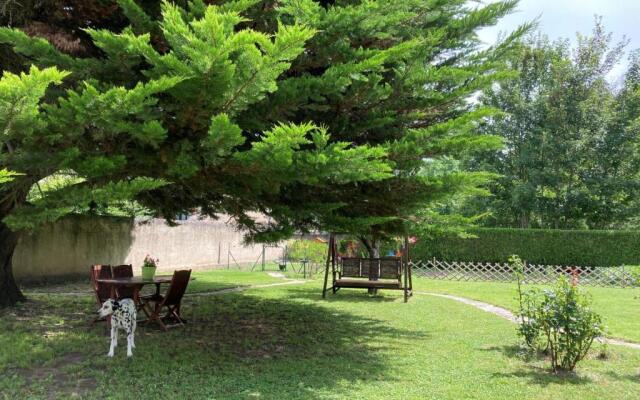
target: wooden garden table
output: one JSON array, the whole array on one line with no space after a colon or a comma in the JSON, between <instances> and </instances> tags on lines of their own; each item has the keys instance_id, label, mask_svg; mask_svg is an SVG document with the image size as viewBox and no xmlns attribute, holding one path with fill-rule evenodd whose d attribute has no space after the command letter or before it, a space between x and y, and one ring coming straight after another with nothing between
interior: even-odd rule
<instances>
[{"instance_id":1,"label":"wooden garden table","mask_svg":"<svg viewBox=\"0 0 640 400\"><path fill-rule=\"evenodd\" d=\"M149 319L152 311L148 309L148 304L141 301L140 296L140 291L145 285L152 284L156 285L156 296L160 296L160 288L161 284L171 283L173 276L171 275L160 275L155 277L152 279L144 279L140 276L113 278L106 278L96 279L97 282L110 286L110 296L113 300L117 298L116 291L117 287L130 287L133 291L133 300L138 310L142 310L146 315ZM176 310L179 315L179 308ZM194 280L194 278L190 278L190 280ZM159 322L160 326L163 325Z\"/></svg>"},{"instance_id":2,"label":"wooden garden table","mask_svg":"<svg viewBox=\"0 0 640 400\"><path fill-rule=\"evenodd\" d=\"M96 281L104 284L110 287L110 297L113 299L117 299L116 292L117 287L128 287L132 288L134 295L133 301L140 306L140 300L139 293L143 286L150 284L155 284L156 288L156 295L160 295L160 286L164 283L170 283L172 279L172 275L160 275L155 277L152 279L144 279L140 276L115 278L105 278L97 279Z\"/></svg>"}]
</instances>

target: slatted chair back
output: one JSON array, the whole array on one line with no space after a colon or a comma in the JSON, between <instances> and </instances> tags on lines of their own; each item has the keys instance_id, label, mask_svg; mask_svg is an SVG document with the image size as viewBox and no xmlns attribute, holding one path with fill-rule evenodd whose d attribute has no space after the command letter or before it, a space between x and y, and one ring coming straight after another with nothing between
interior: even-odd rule
<instances>
[{"instance_id":1,"label":"slatted chair back","mask_svg":"<svg viewBox=\"0 0 640 400\"><path fill-rule=\"evenodd\" d=\"M363 275L372 281L378 280L379 276L379 259L375 258L376 259L362 259L363 269Z\"/></svg>"},{"instance_id":2,"label":"slatted chair back","mask_svg":"<svg viewBox=\"0 0 640 400\"><path fill-rule=\"evenodd\" d=\"M191 270L179 270L174 272L173 277L164 299L163 305L168 306L176 306L180 305L182 299L186 291L190 278Z\"/></svg>"},{"instance_id":3,"label":"slatted chair back","mask_svg":"<svg viewBox=\"0 0 640 400\"><path fill-rule=\"evenodd\" d=\"M113 278L128 278L133 277L133 269L131 264L122 264L124 265L111 266L111 270ZM121 286L116 289L118 299L127 298L134 298L134 288Z\"/></svg>"},{"instance_id":4,"label":"slatted chair back","mask_svg":"<svg viewBox=\"0 0 640 400\"><path fill-rule=\"evenodd\" d=\"M354 278L366 278L370 280L385 279L392 279L397 280L401 279L402 267L402 259L399 257L386 257L382 258L341 258L341 277Z\"/></svg>"},{"instance_id":5,"label":"slatted chair back","mask_svg":"<svg viewBox=\"0 0 640 400\"><path fill-rule=\"evenodd\" d=\"M91 283L95 293L97 302L100 306L105 301L110 298L110 289L107 285L97 282L98 279L107 279L112 278L111 267L110 265L92 265L90 271Z\"/></svg>"},{"instance_id":6,"label":"slatted chair back","mask_svg":"<svg viewBox=\"0 0 640 400\"><path fill-rule=\"evenodd\" d=\"M399 257L387 257L379 259L379 278L384 279L395 279L400 280L402 271L402 259Z\"/></svg>"},{"instance_id":7,"label":"slatted chair back","mask_svg":"<svg viewBox=\"0 0 640 400\"><path fill-rule=\"evenodd\" d=\"M111 266L113 277L116 278L133 277L133 269L131 264L125 264L121 265Z\"/></svg>"},{"instance_id":8,"label":"slatted chair back","mask_svg":"<svg viewBox=\"0 0 640 400\"><path fill-rule=\"evenodd\" d=\"M363 274L362 258L351 258L345 257L341 259L341 264L340 277L353 277L355 278L368 277L368 267L364 275Z\"/></svg>"}]
</instances>

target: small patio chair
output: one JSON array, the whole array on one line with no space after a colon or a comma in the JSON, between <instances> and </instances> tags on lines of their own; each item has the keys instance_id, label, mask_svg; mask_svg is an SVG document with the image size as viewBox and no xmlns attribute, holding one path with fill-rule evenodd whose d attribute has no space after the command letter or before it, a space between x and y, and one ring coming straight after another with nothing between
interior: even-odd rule
<instances>
[{"instance_id":1,"label":"small patio chair","mask_svg":"<svg viewBox=\"0 0 640 400\"><path fill-rule=\"evenodd\" d=\"M111 270L113 278L128 278L133 277L133 269L131 264L125 264L123 265L111 266ZM129 298L134 299L134 289L131 287L125 287L121 286L116 288L116 293L117 299Z\"/></svg>"},{"instance_id":2,"label":"small patio chair","mask_svg":"<svg viewBox=\"0 0 640 400\"><path fill-rule=\"evenodd\" d=\"M98 307L101 307L104 302L110 298L110 290L109 286L101 283L97 282L98 279L108 279L112 277L111 269L111 265L92 265L90 269L90 278L92 287L97 301ZM92 325L99 321L104 321L108 319L97 317L92 321Z\"/></svg>"},{"instance_id":3,"label":"small patio chair","mask_svg":"<svg viewBox=\"0 0 640 400\"><path fill-rule=\"evenodd\" d=\"M136 299L135 293L135 289L133 287L119 286L115 289L117 299L130 298L136 302L137 311L142 310L149 318L149 314L144 306L145 296L140 296ZM113 266L111 267L112 273L114 278L129 278L134 276L133 269L131 264L122 264L124 265Z\"/></svg>"},{"instance_id":4,"label":"small patio chair","mask_svg":"<svg viewBox=\"0 0 640 400\"><path fill-rule=\"evenodd\" d=\"M180 317L180 309L181 301L186 291L190 278L191 270L180 270L178 271L174 271L171 283L170 284L165 295L157 297L157 301L149 316L149 321L156 321L165 332L169 327L184 326L185 321ZM163 322L161 313L165 307L167 311L164 317L169 317L177 321L177 324L168 325Z\"/></svg>"}]
</instances>

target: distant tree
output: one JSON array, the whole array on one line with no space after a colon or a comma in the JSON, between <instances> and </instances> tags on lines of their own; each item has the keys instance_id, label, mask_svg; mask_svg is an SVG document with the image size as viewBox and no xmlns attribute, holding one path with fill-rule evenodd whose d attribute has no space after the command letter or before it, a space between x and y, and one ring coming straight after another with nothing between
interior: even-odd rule
<instances>
[{"instance_id":1,"label":"distant tree","mask_svg":"<svg viewBox=\"0 0 640 400\"><path fill-rule=\"evenodd\" d=\"M134 200L168 219L194 207L206 215L229 214L242 226L254 231L268 228L255 223L249 212L275 213L283 209L278 194L283 186L296 182L311 187L328 188L357 181L389 178L391 168L384 159L387 149L331 139L326 129L307 122L296 124L276 121L262 125L264 129L242 129L237 117L278 89L277 78L291 66L292 61L305 51L305 43L315 35L314 28L300 24L279 23L271 35L239 26L248 21L239 15L253 2L232 0L221 6L206 6L197 0L185 9L165 1L155 17L145 13L133 0L120 0L119 5L131 23L124 29L96 29L86 26L83 32L91 41L82 56L71 54L48 40L11 27L0 27L0 41L21 56L27 71L16 74L5 71L0 82L0 168L20 173L0 186L0 306L10 305L24 298L14 282L11 259L20 233L72 213L98 213L107 206L117 207ZM291 232L284 229L263 237L274 240ZM52 176L66 176L50 185Z\"/></svg>"},{"instance_id":2,"label":"distant tree","mask_svg":"<svg viewBox=\"0 0 640 400\"><path fill-rule=\"evenodd\" d=\"M493 171L503 176L492 187L493 198L474 199L471 209L480 210L490 209L493 217L487 220L489 224L503 226L558 228L606 228L618 226L637 212L636 198L640 189L637 178L638 168L637 135L629 124L633 119L633 92L629 75L624 91L618 94L607 80L609 72L621 59L625 43L612 44L611 34L606 33L599 18L590 37L579 36L574 50L570 48L568 41L551 42L543 36L530 37L510 61L512 68L519 72L519 77L486 90L481 98L483 105L499 109L504 113L489 120L483 129L488 134L501 136L506 144L505 150L473 158L472 168Z\"/></svg>"},{"instance_id":3,"label":"distant tree","mask_svg":"<svg viewBox=\"0 0 640 400\"><path fill-rule=\"evenodd\" d=\"M629 190L630 194L625 200L625 206L622 210L625 218L620 218L624 223L621 227L637 229L640 225L640 200L638 194L637 186L640 180L640 49L631 53L629 61L629 67L625 74L622 88L616 97L616 104L614 121L611 128L618 133L614 151L619 149L619 153L614 156L614 160L607 160L615 165L609 166L617 173L628 177L627 185L635 191Z\"/></svg>"}]
</instances>

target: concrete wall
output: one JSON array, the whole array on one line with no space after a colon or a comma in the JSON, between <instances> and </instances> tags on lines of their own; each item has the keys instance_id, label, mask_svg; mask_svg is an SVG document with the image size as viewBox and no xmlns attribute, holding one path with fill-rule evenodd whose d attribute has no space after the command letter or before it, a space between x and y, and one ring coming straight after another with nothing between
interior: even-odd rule
<instances>
[{"instance_id":1,"label":"concrete wall","mask_svg":"<svg viewBox=\"0 0 640 400\"><path fill-rule=\"evenodd\" d=\"M133 264L135 273L139 273L139 269L145 256L149 254L159 259L159 271L168 271L183 268L199 269L230 265L237 268L237 264L252 264L257 261L262 253L262 245L245 246L242 242L243 234L223 219L217 220L191 218L185 221L179 221L176 227L167 226L163 220L155 219L146 222L120 218L108 218L70 217L45 226L33 234L25 234L21 239L13 259L15 277L20 281L42 281L73 276L88 276L88 266L92 264ZM265 260L277 260L282 254L282 248L266 247Z\"/></svg>"}]
</instances>

